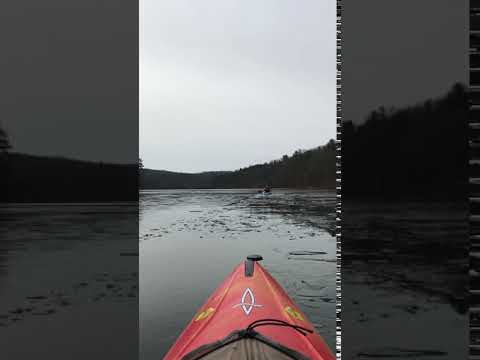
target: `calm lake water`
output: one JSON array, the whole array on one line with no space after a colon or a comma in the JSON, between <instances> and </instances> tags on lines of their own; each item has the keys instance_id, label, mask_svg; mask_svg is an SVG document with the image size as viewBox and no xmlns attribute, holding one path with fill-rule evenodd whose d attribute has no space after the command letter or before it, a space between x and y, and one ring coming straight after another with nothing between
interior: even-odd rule
<instances>
[{"instance_id":1,"label":"calm lake water","mask_svg":"<svg viewBox=\"0 0 480 360\"><path fill-rule=\"evenodd\" d=\"M468 256L469 242L468 209L465 203L404 202L400 203L348 202L343 200L342 216L342 357L346 359L420 359L424 360L447 359L466 359L468 355L469 326L468 307Z\"/></svg>"},{"instance_id":2,"label":"calm lake water","mask_svg":"<svg viewBox=\"0 0 480 360\"><path fill-rule=\"evenodd\" d=\"M138 202L118 204L13 204L0 206L0 346L2 359L17 360L40 358L51 359L132 359L138 357Z\"/></svg>"},{"instance_id":3,"label":"calm lake water","mask_svg":"<svg viewBox=\"0 0 480 360\"><path fill-rule=\"evenodd\" d=\"M250 190L216 191L147 191L141 193L140 210L137 203L111 204L16 204L0 206L0 347L8 360L39 358L58 359L110 358L131 360L138 355L140 343L141 360L159 359L169 348L197 310L228 273L250 253L260 253L265 257L263 264L307 315L333 349L335 341L335 193L315 191L278 191L269 199L257 199ZM344 203L342 225L342 342L344 359L392 358L399 359L419 358L423 360L467 358L468 345L467 279L468 269L468 234L467 209L461 204L437 203L369 204L364 202ZM328 254L305 255L309 252L323 251Z\"/></svg>"},{"instance_id":4,"label":"calm lake water","mask_svg":"<svg viewBox=\"0 0 480 360\"><path fill-rule=\"evenodd\" d=\"M253 190L167 190L163 191L142 191L140 205L140 243L139 247L140 263L139 273L140 285L140 352L142 360L158 359L164 355L203 303L225 277L249 254L261 254L264 258L263 264L279 282L290 296L306 314L316 328L333 350L335 342L335 308L336 240L334 236L335 220L335 193L322 191L275 191L270 198L256 198Z\"/></svg>"}]
</instances>

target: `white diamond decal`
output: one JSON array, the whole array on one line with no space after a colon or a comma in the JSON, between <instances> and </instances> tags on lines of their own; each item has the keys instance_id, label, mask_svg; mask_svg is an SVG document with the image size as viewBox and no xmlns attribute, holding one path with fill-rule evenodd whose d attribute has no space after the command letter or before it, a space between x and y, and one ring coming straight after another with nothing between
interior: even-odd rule
<instances>
[{"instance_id":1,"label":"white diamond decal","mask_svg":"<svg viewBox=\"0 0 480 360\"><path fill-rule=\"evenodd\" d=\"M240 306L244 312L247 316L251 313L254 307L261 307L264 305L256 304L255 305L255 300L253 292L250 288L246 288L242 296L241 301L239 304L234 305L234 308Z\"/></svg>"}]
</instances>

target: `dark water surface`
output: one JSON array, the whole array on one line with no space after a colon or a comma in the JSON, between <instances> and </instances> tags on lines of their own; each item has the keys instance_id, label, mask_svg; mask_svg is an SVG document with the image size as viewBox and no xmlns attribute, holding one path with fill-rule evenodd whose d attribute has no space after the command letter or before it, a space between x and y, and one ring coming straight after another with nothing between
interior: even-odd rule
<instances>
[{"instance_id":1,"label":"dark water surface","mask_svg":"<svg viewBox=\"0 0 480 360\"><path fill-rule=\"evenodd\" d=\"M0 346L2 359L134 359L138 353L138 203L124 203L120 204L16 204L0 206Z\"/></svg>"},{"instance_id":2,"label":"dark water surface","mask_svg":"<svg viewBox=\"0 0 480 360\"><path fill-rule=\"evenodd\" d=\"M346 359L420 359L424 360L443 359L466 359L468 354L468 234L467 207L461 203L438 203L420 202L386 203L344 202L342 214L342 357Z\"/></svg>"},{"instance_id":3,"label":"dark water surface","mask_svg":"<svg viewBox=\"0 0 480 360\"><path fill-rule=\"evenodd\" d=\"M277 191L270 199L256 198L251 191L150 191L141 193L140 212L140 244L138 233L139 208L137 203L111 204L19 204L0 207L0 342L2 358L15 360L37 358L60 359L135 359L140 345L141 359L159 359L168 349L201 305L228 273L250 253L261 253L265 259L263 263L305 313L333 349L335 341L335 193L315 191ZM400 359L459 359L467 357L468 342L467 283L468 264L467 209L460 203L418 203L386 204L348 203L344 201L342 219L342 354L345 359L389 358Z\"/></svg>"},{"instance_id":4,"label":"dark water surface","mask_svg":"<svg viewBox=\"0 0 480 360\"><path fill-rule=\"evenodd\" d=\"M270 198L256 198L253 190L200 190L194 191L167 190L163 191L145 191L141 193L140 214L140 352L142 360L158 359L165 354L199 308L225 277L249 254L258 253L264 256L263 264L279 282L304 312L333 350L335 342L335 301L336 241L334 236L335 218L335 193L322 191L275 191Z\"/></svg>"}]
</instances>

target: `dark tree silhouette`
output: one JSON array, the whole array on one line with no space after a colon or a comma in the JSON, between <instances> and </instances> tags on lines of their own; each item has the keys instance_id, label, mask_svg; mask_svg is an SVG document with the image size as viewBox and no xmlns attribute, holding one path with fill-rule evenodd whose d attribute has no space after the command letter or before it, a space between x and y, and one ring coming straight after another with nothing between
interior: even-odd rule
<instances>
[{"instance_id":1,"label":"dark tree silhouette","mask_svg":"<svg viewBox=\"0 0 480 360\"><path fill-rule=\"evenodd\" d=\"M86 202L109 201L138 201L138 164L126 165L81 161L55 157L42 157L16 153L8 153L8 160L9 165L6 202Z\"/></svg>"},{"instance_id":2,"label":"dark tree silhouette","mask_svg":"<svg viewBox=\"0 0 480 360\"><path fill-rule=\"evenodd\" d=\"M8 179L10 175L9 166L8 151L12 148L7 133L4 129L0 127L0 201L5 201L7 197L8 191L8 184L9 180Z\"/></svg>"},{"instance_id":3,"label":"dark tree silhouette","mask_svg":"<svg viewBox=\"0 0 480 360\"><path fill-rule=\"evenodd\" d=\"M138 164L121 165L73 160L55 157L43 157L11 152L12 147L6 131L0 127L0 202L75 202L108 201L133 201L138 200Z\"/></svg>"},{"instance_id":4,"label":"dark tree silhouette","mask_svg":"<svg viewBox=\"0 0 480 360\"><path fill-rule=\"evenodd\" d=\"M11 149L11 145L7 134L5 130L4 129L0 127L0 152L5 152Z\"/></svg>"},{"instance_id":5,"label":"dark tree silhouette","mask_svg":"<svg viewBox=\"0 0 480 360\"><path fill-rule=\"evenodd\" d=\"M391 199L398 198L430 199L465 198L467 191L467 165L468 107L466 87L458 82L441 98L428 100L416 105L400 109L391 109L387 111L383 107L370 113L363 124L357 126L350 121L344 122L342 128L342 194L350 198L358 197Z\"/></svg>"},{"instance_id":6,"label":"dark tree silhouette","mask_svg":"<svg viewBox=\"0 0 480 360\"><path fill-rule=\"evenodd\" d=\"M326 145L309 150L297 150L291 157L284 155L281 159L273 160L267 163L254 165L231 172L215 172L195 174L186 174L155 170L144 169L141 173L141 188L262 188L267 184L274 187L293 188L322 188L331 189L335 188L335 158L336 152L334 140L330 140Z\"/></svg>"},{"instance_id":7,"label":"dark tree silhouette","mask_svg":"<svg viewBox=\"0 0 480 360\"><path fill-rule=\"evenodd\" d=\"M0 201L5 202L80 202L103 201L134 201L138 199L138 165L121 165L73 160L56 157L43 157L24 154L8 151L12 148L5 130L0 128Z\"/></svg>"}]
</instances>

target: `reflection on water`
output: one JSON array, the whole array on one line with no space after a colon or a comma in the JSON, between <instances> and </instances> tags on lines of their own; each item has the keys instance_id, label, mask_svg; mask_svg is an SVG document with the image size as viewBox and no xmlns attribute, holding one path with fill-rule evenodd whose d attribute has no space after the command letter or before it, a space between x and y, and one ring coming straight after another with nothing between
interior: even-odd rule
<instances>
[{"instance_id":1,"label":"reflection on water","mask_svg":"<svg viewBox=\"0 0 480 360\"><path fill-rule=\"evenodd\" d=\"M468 261L468 235L467 208L461 203L409 203L397 204L344 202L342 218L342 356L348 359L383 358L410 359L459 359L467 357L468 341L467 287Z\"/></svg>"},{"instance_id":2,"label":"reflection on water","mask_svg":"<svg viewBox=\"0 0 480 360\"><path fill-rule=\"evenodd\" d=\"M142 360L158 359L167 351L198 309L217 286L248 254L257 253L264 255L263 264L280 283L306 314L333 350L335 342L335 257L336 241L333 235L335 223L335 194L331 192L313 191L275 191L272 196L263 198L255 197L255 192L250 190L220 190L174 191L142 191L140 206L140 351Z\"/></svg>"},{"instance_id":3,"label":"reflection on water","mask_svg":"<svg viewBox=\"0 0 480 360\"><path fill-rule=\"evenodd\" d=\"M334 349L335 303L335 198L333 193L309 191L278 191L270 198L257 198L249 191L218 191L155 191L142 193L140 215L140 335L142 359L160 359L199 307L227 274L250 253L262 253L265 258L263 263L304 311L330 346ZM102 358L131 359L137 356L138 293L138 204L2 205L0 214L0 348L12 360L31 358L68 359ZM406 203L402 204L344 204L342 224L342 329L343 357L347 359L385 358L406 359L460 359L467 357L468 325L465 302L468 262L466 209L457 204Z\"/></svg>"},{"instance_id":4,"label":"reflection on water","mask_svg":"<svg viewBox=\"0 0 480 360\"><path fill-rule=\"evenodd\" d=\"M138 203L125 203L121 204L13 204L0 207L0 226L2 234L0 238L0 349L11 360L31 358L67 359L104 358L132 359L138 350L137 331L138 275ZM117 329L112 337L112 328Z\"/></svg>"}]
</instances>

